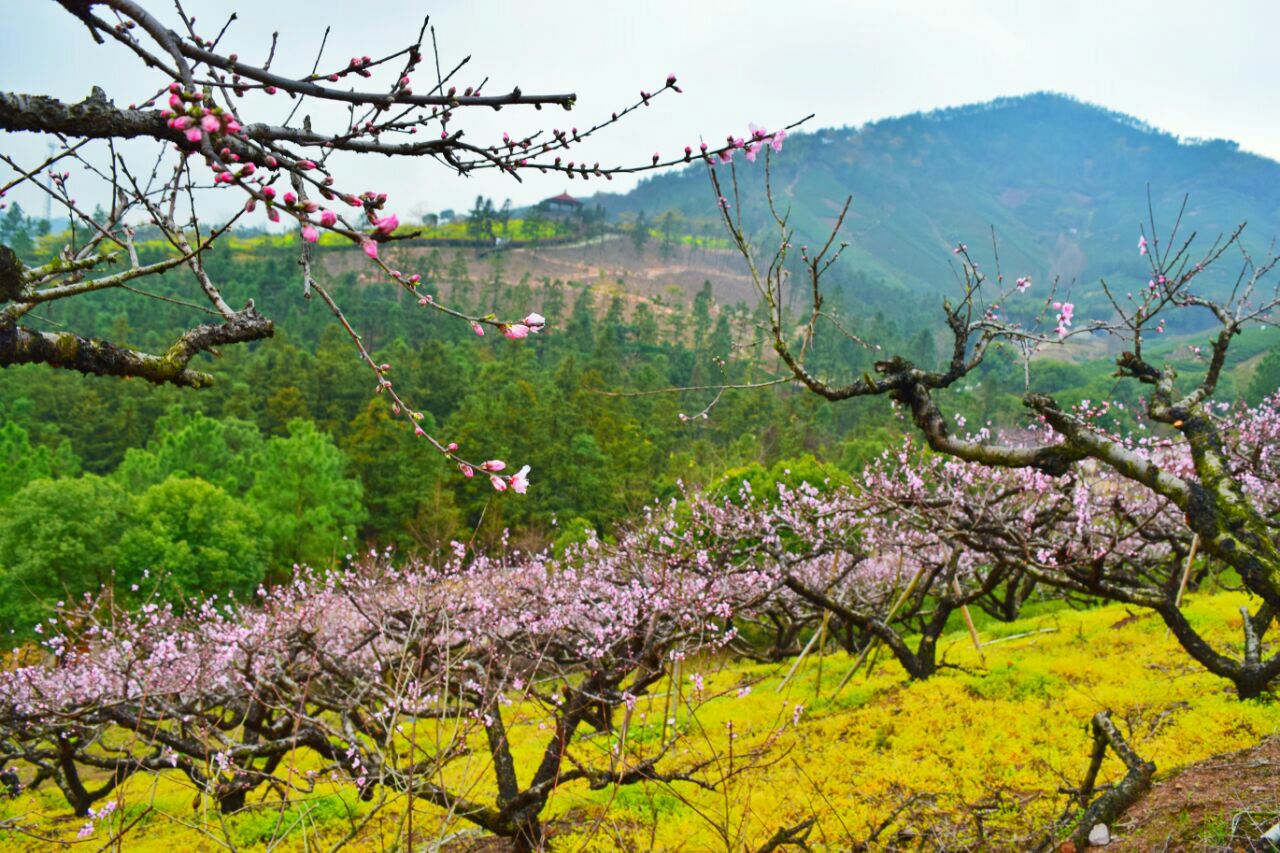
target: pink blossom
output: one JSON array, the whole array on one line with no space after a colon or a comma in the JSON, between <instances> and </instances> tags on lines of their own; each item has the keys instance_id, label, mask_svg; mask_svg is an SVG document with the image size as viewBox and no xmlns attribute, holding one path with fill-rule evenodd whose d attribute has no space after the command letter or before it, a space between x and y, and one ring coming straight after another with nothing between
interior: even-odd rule
<instances>
[{"instance_id":1,"label":"pink blossom","mask_svg":"<svg viewBox=\"0 0 1280 853\"><path fill-rule=\"evenodd\" d=\"M1030 287L1032 282L1031 277L1027 276L1028 277L1021 277L1016 280L1016 287L1019 292L1024 292Z\"/></svg>"},{"instance_id":2,"label":"pink blossom","mask_svg":"<svg viewBox=\"0 0 1280 853\"><path fill-rule=\"evenodd\" d=\"M197 126L189 129L185 132L185 136L188 141L192 143L199 143L203 137L203 133Z\"/></svg>"},{"instance_id":3,"label":"pink blossom","mask_svg":"<svg viewBox=\"0 0 1280 853\"><path fill-rule=\"evenodd\" d=\"M787 134L787 130L781 129L774 133L772 140L770 144L772 148L775 152L779 152L782 150L783 142Z\"/></svg>"},{"instance_id":4,"label":"pink blossom","mask_svg":"<svg viewBox=\"0 0 1280 853\"><path fill-rule=\"evenodd\" d=\"M373 259L377 259L378 255L378 247L376 242L368 239L361 239L361 247L366 255Z\"/></svg>"},{"instance_id":5,"label":"pink blossom","mask_svg":"<svg viewBox=\"0 0 1280 853\"><path fill-rule=\"evenodd\" d=\"M502 460L495 459L484 462L480 465L481 469L487 472L498 472L504 470L506 466L505 462Z\"/></svg>"},{"instance_id":6,"label":"pink blossom","mask_svg":"<svg viewBox=\"0 0 1280 853\"><path fill-rule=\"evenodd\" d=\"M1148 244L1145 235L1140 235L1138 243L1139 256L1148 254Z\"/></svg>"},{"instance_id":7,"label":"pink blossom","mask_svg":"<svg viewBox=\"0 0 1280 853\"><path fill-rule=\"evenodd\" d=\"M522 323L517 323L513 324L505 325L501 328L508 339L519 339L527 337L530 331L530 327Z\"/></svg>"},{"instance_id":8,"label":"pink blossom","mask_svg":"<svg viewBox=\"0 0 1280 853\"><path fill-rule=\"evenodd\" d=\"M397 215L392 214L386 217L374 220L374 224L377 231L385 235L391 235L400 225Z\"/></svg>"},{"instance_id":9,"label":"pink blossom","mask_svg":"<svg viewBox=\"0 0 1280 853\"><path fill-rule=\"evenodd\" d=\"M211 134L218 132L221 128L221 123L218 117L211 114L205 114L200 121L200 126L207 132Z\"/></svg>"},{"instance_id":10,"label":"pink blossom","mask_svg":"<svg viewBox=\"0 0 1280 853\"><path fill-rule=\"evenodd\" d=\"M482 325L478 322L472 321L471 326L474 333L478 336L484 336L485 333Z\"/></svg>"},{"instance_id":11,"label":"pink blossom","mask_svg":"<svg viewBox=\"0 0 1280 853\"><path fill-rule=\"evenodd\" d=\"M510 483L512 490L518 494L525 494L529 485L528 480L528 476L530 469L530 465L525 465L515 474L511 476Z\"/></svg>"},{"instance_id":12,"label":"pink blossom","mask_svg":"<svg viewBox=\"0 0 1280 853\"><path fill-rule=\"evenodd\" d=\"M529 327L531 332L539 332L545 325L546 321L543 316L535 312L532 312L521 321Z\"/></svg>"},{"instance_id":13,"label":"pink blossom","mask_svg":"<svg viewBox=\"0 0 1280 853\"><path fill-rule=\"evenodd\" d=\"M325 227L331 228L337 223L337 214L330 210L323 210L320 215L320 223Z\"/></svg>"},{"instance_id":14,"label":"pink blossom","mask_svg":"<svg viewBox=\"0 0 1280 853\"><path fill-rule=\"evenodd\" d=\"M318 231L313 225L309 224L302 227L301 232L302 239L308 243L316 243L318 240Z\"/></svg>"},{"instance_id":15,"label":"pink blossom","mask_svg":"<svg viewBox=\"0 0 1280 853\"><path fill-rule=\"evenodd\" d=\"M496 475L490 477L491 484L496 491L503 492L509 487L505 478Z\"/></svg>"}]
</instances>

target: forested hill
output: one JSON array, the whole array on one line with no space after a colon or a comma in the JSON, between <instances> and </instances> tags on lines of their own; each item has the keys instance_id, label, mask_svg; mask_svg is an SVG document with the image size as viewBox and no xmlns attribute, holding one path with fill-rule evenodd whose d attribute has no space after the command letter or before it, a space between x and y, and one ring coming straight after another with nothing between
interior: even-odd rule
<instances>
[{"instance_id":1,"label":"forested hill","mask_svg":"<svg viewBox=\"0 0 1280 853\"><path fill-rule=\"evenodd\" d=\"M1280 163L1240 151L1233 141L1184 141L1131 117L1058 95L1043 93L878 121L859 128L837 128L792 135L773 162L775 190L790 210L801 239L812 241L829 229L846 195L854 199L843 237L850 242L849 256L854 265L910 287L944 288L953 280L948 268L951 247L962 240L989 257L990 229L997 231L1002 269L1015 275L1060 276L1066 281L1142 275L1142 267L1134 263L1138 228L1147 218L1147 188L1149 184L1159 232L1166 233L1185 195L1190 197L1183 224L1209 240L1248 220L1247 245L1263 249L1280 231ZM612 213L645 211L651 221L670 208L689 216L706 216L715 204L702 165L655 177L628 194L596 197ZM738 158L743 212L757 225L764 224L762 169Z\"/></svg>"}]
</instances>

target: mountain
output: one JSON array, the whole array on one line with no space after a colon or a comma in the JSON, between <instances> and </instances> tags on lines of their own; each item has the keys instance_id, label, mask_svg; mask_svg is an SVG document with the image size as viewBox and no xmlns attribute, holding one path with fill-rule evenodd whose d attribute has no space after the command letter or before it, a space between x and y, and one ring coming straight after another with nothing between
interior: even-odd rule
<instances>
[{"instance_id":1,"label":"mountain","mask_svg":"<svg viewBox=\"0 0 1280 853\"><path fill-rule=\"evenodd\" d=\"M1183 140L1134 118L1056 94L1041 93L878 121L858 128L843 127L793 134L773 162L775 196L790 207L799 242L813 243L828 232L846 195L853 200L841 239L849 241L845 270L860 269L917 292L940 291L953 286L952 246L967 242L985 268L990 268L992 228L997 236L1002 271L1009 276L1032 275L1038 283L1059 275L1065 285L1077 281L1073 297L1101 309L1100 277L1130 288L1146 283L1147 267L1136 251L1140 225L1148 227L1148 186L1160 236L1165 237L1186 195L1188 200L1179 239L1196 230L1200 247L1247 220L1246 244L1261 255L1280 230L1280 163L1245 152L1227 140ZM702 164L649 179L628 194L596 196L611 214L644 211L651 222L667 210L705 219L716 205ZM766 226L762 163L749 164L737 157L743 214L754 230ZM1234 272L1220 264L1216 286L1224 286Z\"/></svg>"}]
</instances>

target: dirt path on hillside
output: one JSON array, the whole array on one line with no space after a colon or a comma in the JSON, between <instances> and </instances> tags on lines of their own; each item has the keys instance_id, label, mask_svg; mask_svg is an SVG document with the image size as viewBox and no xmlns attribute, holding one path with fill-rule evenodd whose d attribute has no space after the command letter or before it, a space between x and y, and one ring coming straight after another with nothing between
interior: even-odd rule
<instances>
[{"instance_id":1,"label":"dirt path on hillside","mask_svg":"<svg viewBox=\"0 0 1280 853\"><path fill-rule=\"evenodd\" d=\"M1106 849L1120 851L1244 851L1272 849L1253 845L1280 817L1280 737L1273 737L1254 747L1213 757L1189 766L1175 775L1161 781L1113 827L1115 838Z\"/></svg>"}]
</instances>

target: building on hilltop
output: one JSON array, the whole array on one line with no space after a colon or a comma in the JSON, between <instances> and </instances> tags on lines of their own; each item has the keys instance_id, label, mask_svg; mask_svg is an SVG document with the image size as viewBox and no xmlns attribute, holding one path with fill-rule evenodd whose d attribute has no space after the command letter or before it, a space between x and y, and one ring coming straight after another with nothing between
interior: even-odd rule
<instances>
[{"instance_id":1,"label":"building on hilltop","mask_svg":"<svg viewBox=\"0 0 1280 853\"><path fill-rule=\"evenodd\" d=\"M558 195L539 202L537 206L546 217L556 219L564 219L577 217L582 213L584 206L583 202L573 197L565 191Z\"/></svg>"}]
</instances>

